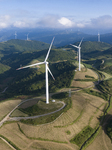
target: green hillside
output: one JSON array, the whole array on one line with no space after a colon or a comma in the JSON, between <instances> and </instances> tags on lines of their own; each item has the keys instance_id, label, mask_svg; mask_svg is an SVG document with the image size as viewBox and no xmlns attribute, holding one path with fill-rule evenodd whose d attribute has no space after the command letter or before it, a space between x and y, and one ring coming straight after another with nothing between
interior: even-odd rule
<instances>
[{"instance_id":1,"label":"green hillside","mask_svg":"<svg viewBox=\"0 0 112 150\"><path fill-rule=\"evenodd\" d=\"M2 56L0 61L1 65L0 64L1 70L0 79L0 83L6 85L5 80L5 79L9 79L7 85L11 88L8 88L6 95L9 96L23 94L29 94L29 93L33 94L40 93L40 94L45 93L45 66L41 66L39 69L35 68L31 69L31 68L23 70L17 71L15 70L21 66L23 66L37 62L40 62L45 60L46 55L48 51L49 44L41 43L43 42L33 41L15 40L11 40L0 44L1 44L0 51ZM74 48L69 45L61 48L56 49L52 48L48 59L50 68L51 68L52 72L56 78L56 82L52 81L51 77L49 77L50 79L50 83L49 81L51 91L55 91L59 88L65 87L69 87L71 81L74 74L73 71L75 67L72 62L76 62L76 55L77 49ZM101 66L102 62L102 59L98 59L99 58L104 55L104 58L107 54L107 50L109 54L111 51L111 45L107 43L99 42L95 42L85 41L87 42L82 42L81 52L82 58L82 63L84 60L86 64L90 64L90 65L94 64L101 69L105 66ZM109 67L105 68L111 67L111 61L109 66L108 64L106 65ZM76 46L80 43L75 43ZM102 70L107 72L109 71L107 70ZM45 49L43 51L44 45ZM92 57L94 59L91 61ZM71 67L72 65L72 71L71 69L70 65ZM71 72L69 77L69 72ZM47 44L48 47L46 47ZM98 60L96 61L97 58Z\"/></svg>"},{"instance_id":2,"label":"green hillside","mask_svg":"<svg viewBox=\"0 0 112 150\"><path fill-rule=\"evenodd\" d=\"M83 56L83 58L88 59L97 58L101 57L102 53L104 52L111 47L112 47L112 45L108 44L109 43L99 42L92 42L88 41L90 42L84 42L82 45L81 51Z\"/></svg>"},{"instance_id":3,"label":"green hillside","mask_svg":"<svg viewBox=\"0 0 112 150\"><path fill-rule=\"evenodd\" d=\"M31 94L35 95L40 95L45 94L45 67L46 66L42 65L37 69L38 68L29 68L22 70L16 71L14 80L13 81L9 86L11 87L9 88L8 88L5 94L5 97L12 97L16 95L23 95L23 94L27 95L31 95ZM76 68L73 64L72 62L66 61L67 62L54 63L49 65L50 69L52 72L55 78L55 82L51 77L49 73L49 82L50 92L53 92L57 90L58 89L65 87L69 87L74 76L74 69Z\"/></svg>"},{"instance_id":4,"label":"green hillside","mask_svg":"<svg viewBox=\"0 0 112 150\"><path fill-rule=\"evenodd\" d=\"M83 41L81 45L81 52L84 53L96 51L103 51L109 49L111 46L112 48L112 45L107 43L102 42L98 42L92 41L94 42L90 41ZM79 42L74 43L72 44L78 46L79 44ZM73 47L69 45L65 47L68 47L71 48L69 47L73 48ZM75 47L74 49L76 49Z\"/></svg>"},{"instance_id":5,"label":"green hillside","mask_svg":"<svg viewBox=\"0 0 112 150\"><path fill-rule=\"evenodd\" d=\"M91 55L92 58L99 58L100 59L111 58L112 54L112 47L106 50L100 51L101 52L95 51L94 50L93 55ZM90 54L91 54L93 53L88 53L87 56L90 56Z\"/></svg>"},{"instance_id":6,"label":"green hillside","mask_svg":"<svg viewBox=\"0 0 112 150\"><path fill-rule=\"evenodd\" d=\"M15 50L20 51L28 51L41 50L48 49L49 48L49 44L42 42L38 41L20 40L18 39L16 40L12 39L14 40L10 40L5 43L15 48Z\"/></svg>"},{"instance_id":7,"label":"green hillside","mask_svg":"<svg viewBox=\"0 0 112 150\"><path fill-rule=\"evenodd\" d=\"M5 42L1 42L0 45L0 59L4 57L5 56L11 55L15 53L16 54L19 52L29 51L33 52L31 51L37 51L44 50L49 48L49 44L43 42L37 41L31 41L21 40L15 39L17 40L10 40Z\"/></svg>"},{"instance_id":8,"label":"green hillside","mask_svg":"<svg viewBox=\"0 0 112 150\"><path fill-rule=\"evenodd\" d=\"M81 54L83 59L87 59L96 58L99 56L101 56L103 53L104 52L108 49L112 47L112 45L108 44L109 43L99 42L83 41L81 45ZM75 50L77 53L77 48L74 47L70 45L68 45L62 48L68 48L72 50ZM78 46L79 44L79 42L74 43L72 44Z\"/></svg>"},{"instance_id":9,"label":"green hillside","mask_svg":"<svg viewBox=\"0 0 112 150\"><path fill-rule=\"evenodd\" d=\"M99 67L100 70L106 72L110 74L112 74L112 58L108 58L106 59L102 59L102 62Z\"/></svg>"},{"instance_id":10,"label":"green hillside","mask_svg":"<svg viewBox=\"0 0 112 150\"><path fill-rule=\"evenodd\" d=\"M10 67L1 63L0 64L0 74L5 72L6 71L10 69Z\"/></svg>"},{"instance_id":11,"label":"green hillside","mask_svg":"<svg viewBox=\"0 0 112 150\"><path fill-rule=\"evenodd\" d=\"M3 88L4 87L3 85L11 87L7 90L8 93L4 95L6 96L7 94L7 97L10 96L18 94L29 94L29 91L35 94L38 89L39 94L44 93L45 93L45 66L41 66L38 71L36 68L31 69L27 69L19 71L17 71L15 70L21 66L23 66L37 62L44 61L47 53L48 52L48 48L45 47L45 50L38 50L38 49L40 45L38 45L40 42L31 41L15 40L10 40L10 41L2 43L0 43L1 45L0 49L2 49L1 52L2 56L0 62L1 71L0 74L0 82ZM73 61L76 55L74 51L70 51L68 50L64 51L63 49L51 49L51 51L48 60L55 76L55 77L60 76L57 80L58 81L62 78L64 77L66 80L66 82L61 80L63 84L61 85L56 82L58 88L61 87L66 86L68 80L66 79L68 76L66 72L66 70L64 74L64 69L61 73L61 76L58 74L57 73L55 65L56 62L60 62L61 67L59 68L63 69L68 66L70 66L67 63L68 60ZM57 89L55 84L51 82L52 86L52 91ZM13 49L14 50L11 49L10 51L10 47L7 46L12 45ZM62 64L63 63L64 63L65 62L64 68ZM5 80L8 80L7 84L6 84ZM35 49L31 49L32 46ZM29 45L27 45L27 43L28 41ZM6 46L8 48L5 50ZM27 50L27 48L28 46L29 50ZM68 67L68 71L70 71L70 70ZM46 45L44 42L44 46ZM1 91L4 89L0 89ZM43 47L39 48L42 49ZM31 44L32 42L33 44L33 45Z\"/></svg>"},{"instance_id":12,"label":"green hillside","mask_svg":"<svg viewBox=\"0 0 112 150\"><path fill-rule=\"evenodd\" d=\"M101 42L97 42L93 41L95 42L87 41L86 42L82 42L82 44L81 49L83 53L87 52L98 51L102 51L106 50L111 47L112 47L112 45L111 45L107 43Z\"/></svg>"},{"instance_id":13,"label":"green hillside","mask_svg":"<svg viewBox=\"0 0 112 150\"><path fill-rule=\"evenodd\" d=\"M39 51L32 51L34 52L28 51L18 53L10 54L6 56L2 57L1 62L2 63L9 66L14 68L18 68L21 64L23 66L29 64L32 60L37 59L39 61L44 61L47 53L49 51L47 50L43 50ZM75 56L75 53L74 52L66 51L56 49L52 49L54 50L51 50L50 54L48 60L49 58L49 62L61 61L68 60L74 60Z\"/></svg>"}]
</instances>

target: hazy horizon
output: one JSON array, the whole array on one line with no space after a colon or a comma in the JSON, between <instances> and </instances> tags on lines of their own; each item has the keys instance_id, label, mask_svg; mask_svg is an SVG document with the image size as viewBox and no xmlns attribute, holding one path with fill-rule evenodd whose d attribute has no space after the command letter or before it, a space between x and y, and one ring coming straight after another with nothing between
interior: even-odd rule
<instances>
[{"instance_id":1,"label":"hazy horizon","mask_svg":"<svg viewBox=\"0 0 112 150\"><path fill-rule=\"evenodd\" d=\"M73 0L56 0L58 1L52 0L31 0L33 1L27 0L0 0L0 11L1 9L0 18L0 30L7 29L33 29L37 28L56 29L72 29L78 31L86 32L87 34L87 31L91 32L91 33L95 31L97 33L98 31L102 33L112 32L112 11L111 7L112 5L112 1L110 0L99 0L101 1L93 0L79 0L81 1Z\"/></svg>"}]
</instances>

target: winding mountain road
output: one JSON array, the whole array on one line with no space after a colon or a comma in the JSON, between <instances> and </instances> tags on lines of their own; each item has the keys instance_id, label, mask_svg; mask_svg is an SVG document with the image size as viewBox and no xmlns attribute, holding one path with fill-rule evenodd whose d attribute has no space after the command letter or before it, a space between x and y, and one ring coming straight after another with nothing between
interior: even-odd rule
<instances>
[{"instance_id":1,"label":"winding mountain road","mask_svg":"<svg viewBox=\"0 0 112 150\"><path fill-rule=\"evenodd\" d=\"M10 115L8 120L11 121L13 120L18 121L22 119L28 120L26 119L32 119L39 118L40 117L49 115L57 112L61 110L65 107L66 104L64 102L60 101L56 103L62 103L63 105L61 108L55 111L48 113L40 115L33 116L23 117L10 117ZM16 106L15 110L17 108Z\"/></svg>"},{"instance_id":2,"label":"winding mountain road","mask_svg":"<svg viewBox=\"0 0 112 150\"><path fill-rule=\"evenodd\" d=\"M63 109L66 105L65 103L61 101L57 102L58 103L62 103L63 105L61 108L55 111L45 114L33 116L23 117L10 117L10 116L13 112L15 109L16 109L22 104L28 101L32 100L33 99L28 99L24 101L17 105L11 112L7 114L5 118L1 121L0 122L0 126L2 126L4 122L9 121L18 121L22 119L26 119L24 120L28 119L32 119L39 118L40 117L49 115L57 112Z\"/></svg>"}]
</instances>

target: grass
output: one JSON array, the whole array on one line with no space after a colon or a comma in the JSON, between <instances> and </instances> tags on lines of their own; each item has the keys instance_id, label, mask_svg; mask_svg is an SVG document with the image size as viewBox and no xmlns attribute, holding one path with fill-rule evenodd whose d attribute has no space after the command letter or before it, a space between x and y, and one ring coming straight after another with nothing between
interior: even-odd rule
<instances>
[{"instance_id":1,"label":"grass","mask_svg":"<svg viewBox=\"0 0 112 150\"><path fill-rule=\"evenodd\" d=\"M70 98L66 98L65 100L64 98L64 103L65 101L66 105L63 109L58 112L45 116L40 117L35 119L31 119L23 120L25 119L20 120L22 123L35 125L44 124L52 122L57 118L64 112L65 112L71 108L72 104L72 102ZM41 110L37 112L39 113L43 113L43 111L47 113L49 112L48 108L47 110L39 109ZM56 111L55 110L55 109L51 109L50 112Z\"/></svg>"},{"instance_id":2,"label":"grass","mask_svg":"<svg viewBox=\"0 0 112 150\"><path fill-rule=\"evenodd\" d=\"M68 97L68 93L66 92L62 92L58 94L55 94L51 97L54 99L60 99L67 98Z\"/></svg>"},{"instance_id":3,"label":"grass","mask_svg":"<svg viewBox=\"0 0 112 150\"><path fill-rule=\"evenodd\" d=\"M96 79L75 79L75 81L81 81L88 82L93 81L94 82L98 80Z\"/></svg>"},{"instance_id":4,"label":"grass","mask_svg":"<svg viewBox=\"0 0 112 150\"><path fill-rule=\"evenodd\" d=\"M4 101L0 102L0 120L2 120L4 116L5 116L17 105L22 101L20 100L7 100L9 101Z\"/></svg>"},{"instance_id":5,"label":"grass","mask_svg":"<svg viewBox=\"0 0 112 150\"><path fill-rule=\"evenodd\" d=\"M99 80L103 80L102 79L104 76L102 72L97 70L98 69L92 68L91 69L97 73L99 78Z\"/></svg>"},{"instance_id":6,"label":"grass","mask_svg":"<svg viewBox=\"0 0 112 150\"><path fill-rule=\"evenodd\" d=\"M24 117L28 116L28 115L22 112L17 109L9 116L12 117Z\"/></svg>"},{"instance_id":7,"label":"grass","mask_svg":"<svg viewBox=\"0 0 112 150\"><path fill-rule=\"evenodd\" d=\"M95 79L95 78L89 75L85 75L85 78L90 78Z\"/></svg>"},{"instance_id":8,"label":"grass","mask_svg":"<svg viewBox=\"0 0 112 150\"><path fill-rule=\"evenodd\" d=\"M60 143L68 143L66 142L54 140L45 139L41 138L37 138L29 137L27 135L27 138L37 140L46 141L50 141ZM20 131L20 132L26 136L23 130L21 128L19 124L18 123L18 127Z\"/></svg>"},{"instance_id":9,"label":"grass","mask_svg":"<svg viewBox=\"0 0 112 150\"><path fill-rule=\"evenodd\" d=\"M47 105L46 103L42 101L38 101L38 103L32 106L25 108L21 108L21 105L19 109L19 110L24 113L30 115L28 116L32 116L44 114L55 111L56 110L62 107L63 104L61 103L55 102L55 103L50 101L49 105L48 103Z\"/></svg>"},{"instance_id":10,"label":"grass","mask_svg":"<svg viewBox=\"0 0 112 150\"><path fill-rule=\"evenodd\" d=\"M40 117L35 119L31 119L23 120L25 119L20 120L21 122L26 124L37 125L49 123L53 121L62 114L62 111L59 111L59 112L49 115Z\"/></svg>"},{"instance_id":11,"label":"grass","mask_svg":"<svg viewBox=\"0 0 112 150\"><path fill-rule=\"evenodd\" d=\"M83 91L89 94L100 97L107 101L108 101L109 97L110 96L106 93L102 93L89 89L83 89ZM99 89L100 91L100 88Z\"/></svg>"},{"instance_id":12,"label":"grass","mask_svg":"<svg viewBox=\"0 0 112 150\"><path fill-rule=\"evenodd\" d=\"M12 148L4 141L0 138L0 149L3 150L12 150Z\"/></svg>"},{"instance_id":13,"label":"grass","mask_svg":"<svg viewBox=\"0 0 112 150\"><path fill-rule=\"evenodd\" d=\"M105 72L101 71L100 71L105 77L104 81L105 80L109 80L108 79L112 78L112 75L109 74Z\"/></svg>"},{"instance_id":14,"label":"grass","mask_svg":"<svg viewBox=\"0 0 112 150\"><path fill-rule=\"evenodd\" d=\"M70 123L67 124L62 126L53 126L56 128L63 128L64 126L64 128L74 124L75 123L81 118L84 110L82 110L77 118Z\"/></svg>"},{"instance_id":15,"label":"grass","mask_svg":"<svg viewBox=\"0 0 112 150\"><path fill-rule=\"evenodd\" d=\"M88 68L86 72L81 72L83 71L79 72L76 72L74 79L71 85L71 87L76 87L85 88L91 86L93 84L94 85L93 81L94 82L98 80L98 76L97 75L93 70L89 69ZM87 77L91 77L92 78L87 78Z\"/></svg>"},{"instance_id":16,"label":"grass","mask_svg":"<svg viewBox=\"0 0 112 150\"><path fill-rule=\"evenodd\" d=\"M91 122L94 117L95 113L96 115L99 110L104 104L103 102L96 110L94 113L94 115L90 117L88 125L90 125Z\"/></svg>"},{"instance_id":17,"label":"grass","mask_svg":"<svg viewBox=\"0 0 112 150\"><path fill-rule=\"evenodd\" d=\"M72 148L68 147L67 144L55 143L53 143L49 141L46 142L42 141L38 141L36 142L35 142L32 144L30 148L33 149L31 148L35 149L46 150L72 150Z\"/></svg>"},{"instance_id":18,"label":"grass","mask_svg":"<svg viewBox=\"0 0 112 150\"><path fill-rule=\"evenodd\" d=\"M19 129L17 123L11 123L9 124L4 124L0 130L0 135L1 135L7 138L6 140L8 141L8 140L14 144L17 145L15 146L19 148L17 149L21 149L21 150L27 147L30 142L33 142L31 141L22 134ZM12 144L11 145L14 147Z\"/></svg>"},{"instance_id":19,"label":"grass","mask_svg":"<svg viewBox=\"0 0 112 150\"><path fill-rule=\"evenodd\" d=\"M72 133L68 130L66 131L67 135L70 135Z\"/></svg>"},{"instance_id":20,"label":"grass","mask_svg":"<svg viewBox=\"0 0 112 150\"><path fill-rule=\"evenodd\" d=\"M0 136L1 137L4 139L17 150L20 150L16 145L7 138L5 136L1 135Z\"/></svg>"},{"instance_id":21,"label":"grass","mask_svg":"<svg viewBox=\"0 0 112 150\"><path fill-rule=\"evenodd\" d=\"M108 139L107 136L104 135L106 134L102 133L103 134L101 138L101 134L99 136L97 136L98 135L99 131L101 133L103 131L104 132L101 128L102 127L98 124L94 130L94 132L89 139L85 142L84 143L81 147L80 150L86 149L85 148L89 145L91 146L88 147L87 150L92 149L96 149L96 148L98 144L100 149L101 147L101 150L106 148L110 149L111 148L111 144ZM105 116L109 110L110 110L112 101L112 97L110 97L110 104L108 104L108 105L105 109L103 114L101 115L104 115L102 120L101 123L102 124L104 120ZM112 141L111 137L112 139L112 127L111 129L112 125L112 120L109 125L110 126L105 126L108 127L109 127L107 131L107 129L106 127L107 133L107 134L111 140ZM92 144L90 144L92 145L89 144L93 142L94 140L94 143ZM103 144L102 142L103 139ZM96 135L97 137L96 139ZM106 141L105 139L106 138Z\"/></svg>"},{"instance_id":22,"label":"grass","mask_svg":"<svg viewBox=\"0 0 112 150\"><path fill-rule=\"evenodd\" d=\"M95 139L100 131L101 127L99 126L97 127L95 127L97 128L92 131L94 131L88 139L84 142L80 148L80 150L85 150L83 149L87 148L87 146L91 144Z\"/></svg>"},{"instance_id":23,"label":"grass","mask_svg":"<svg viewBox=\"0 0 112 150\"><path fill-rule=\"evenodd\" d=\"M80 147L89 137L93 132L93 129L89 126L86 127L80 132L72 139L71 138L70 142L79 146Z\"/></svg>"}]
</instances>

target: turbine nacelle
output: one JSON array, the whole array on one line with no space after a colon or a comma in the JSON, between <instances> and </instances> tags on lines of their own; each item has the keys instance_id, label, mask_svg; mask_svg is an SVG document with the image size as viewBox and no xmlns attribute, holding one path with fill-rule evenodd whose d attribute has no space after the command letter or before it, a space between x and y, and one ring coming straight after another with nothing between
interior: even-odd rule
<instances>
[{"instance_id":1,"label":"turbine nacelle","mask_svg":"<svg viewBox=\"0 0 112 150\"><path fill-rule=\"evenodd\" d=\"M44 63L48 65L49 63L45 61Z\"/></svg>"}]
</instances>

